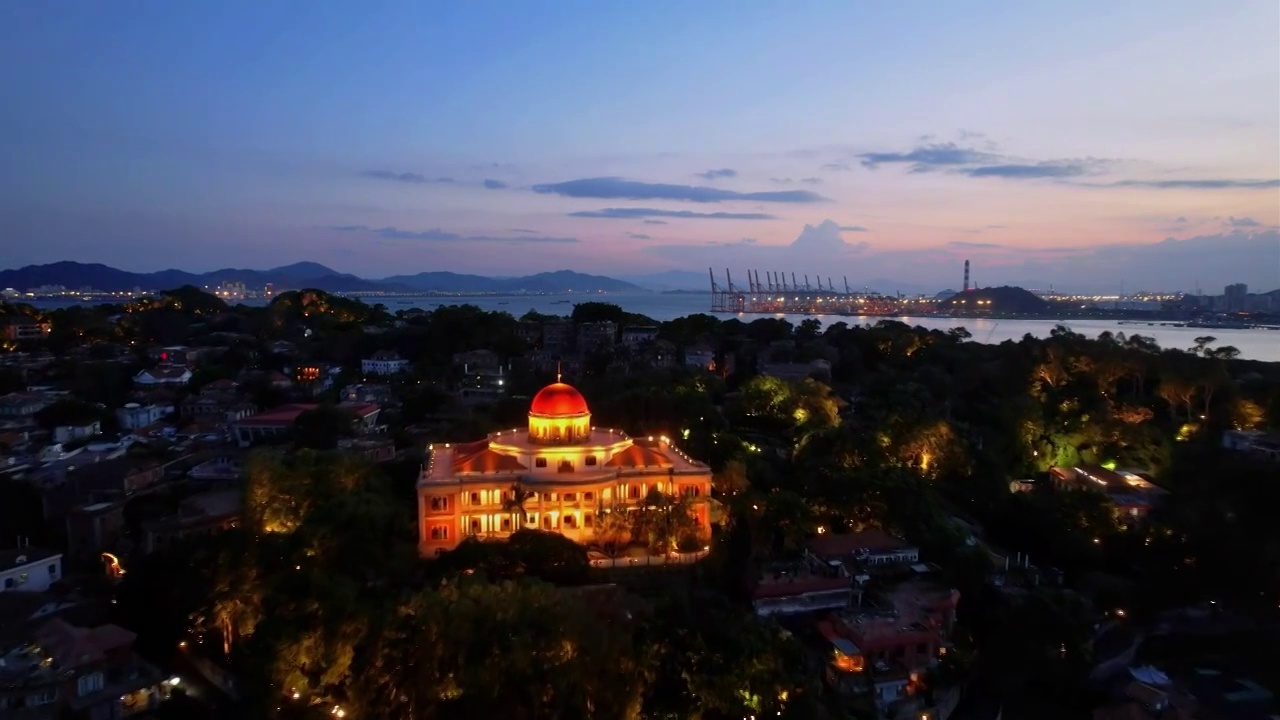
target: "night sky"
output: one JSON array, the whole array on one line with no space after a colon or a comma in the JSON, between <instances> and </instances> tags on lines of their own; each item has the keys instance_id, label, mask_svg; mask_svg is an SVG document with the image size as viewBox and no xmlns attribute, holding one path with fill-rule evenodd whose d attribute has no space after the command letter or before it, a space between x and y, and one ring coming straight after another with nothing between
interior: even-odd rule
<instances>
[{"instance_id":1,"label":"night sky","mask_svg":"<svg viewBox=\"0 0 1280 720\"><path fill-rule=\"evenodd\" d=\"M1180 289L1242 281L1261 291L1280 286L1280 4L1275 1L767 2L671 1L254 2L41 2L0 2L0 238L0 267L71 259L135 270L267 267L309 259L371 278L433 269L511 275L564 268L619 276L729 265L955 288L965 257L982 284Z\"/></svg>"}]
</instances>

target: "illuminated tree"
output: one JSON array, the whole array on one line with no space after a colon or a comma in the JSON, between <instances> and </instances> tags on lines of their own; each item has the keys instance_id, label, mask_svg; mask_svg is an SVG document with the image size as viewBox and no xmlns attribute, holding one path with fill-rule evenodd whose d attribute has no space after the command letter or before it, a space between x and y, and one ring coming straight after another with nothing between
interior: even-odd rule
<instances>
[{"instance_id":1,"label":"illuminated tree","mask_svg":"<svg viewBox=\"0 0 1280 720\"><path fill-rule=\"evenodd\" d=\"M526 502L535 497L536 493L527 489L517 481L511 485L509 489L504 495L502 503L504 510L512 515L513 527L525 527L529 521L529 516L525 507Z\"/></svg>"}]
</instances>

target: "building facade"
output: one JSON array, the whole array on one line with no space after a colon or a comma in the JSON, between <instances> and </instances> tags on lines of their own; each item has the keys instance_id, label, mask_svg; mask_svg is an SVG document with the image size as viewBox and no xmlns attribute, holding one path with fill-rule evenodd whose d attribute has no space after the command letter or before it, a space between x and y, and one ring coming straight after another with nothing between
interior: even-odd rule
<instances>
[{"instance_id":1,"label":"building facade","mask_svg":"<svg viewBox=\"0 0 1280 720\"><path fill-rule=\"evenodd\" d=\"M378 351L370 358L362 360L362 374L367 375L394 375L409 370L410 361L400 358L396 353L388 351Z\"/></svg>"},{"instance_id":2,"label":"building facade","mask_svg":"<svg viewBox=\"0 0 1280 720\"><path fill-rule=\"evenodd\" d=\"M665 437L633 438L618 430L593 427L587 402L576 389L559 381L540 390L531 403L527 428L500 431L476 442L435 447L418 483L419 549L428 556L455 548L466 537L503 538L525 527L557 532L576 542L591 544L596 538L597 521L603 513L637 511L651 490L689 499L701 538L710 535L711 470L707 465L687 457Z\"/></svg>"},{"instance_id":3,"label":"building facade","mask_svg":"<svg viewBox=\"0 0 1280 720\"><path fill-rule=\"evenodd\" d=\"M0 592L14 591L23 592L44 592L54 583L62 578L62 553L37 548L21 548L0 551Z\"/></svg>"}]
</instances>

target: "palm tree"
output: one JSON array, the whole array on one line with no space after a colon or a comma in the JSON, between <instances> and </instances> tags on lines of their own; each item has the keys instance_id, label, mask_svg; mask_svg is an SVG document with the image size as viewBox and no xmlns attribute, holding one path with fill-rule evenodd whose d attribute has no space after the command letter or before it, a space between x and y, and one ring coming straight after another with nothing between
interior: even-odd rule
<instances>
[{"instance_id":1,"label":"palm tree","mask_svg":"<svg viewBox=\"0 0 1280 720\"><path fill-rule=\"evenodd\" d=\"M513 515L513 527L522 528L528 523L528 514L525 508L525 503L535 496L534 492L528 490L517 480L512 485L503 500L503 509Z\"/></svg>"}]
</instances>

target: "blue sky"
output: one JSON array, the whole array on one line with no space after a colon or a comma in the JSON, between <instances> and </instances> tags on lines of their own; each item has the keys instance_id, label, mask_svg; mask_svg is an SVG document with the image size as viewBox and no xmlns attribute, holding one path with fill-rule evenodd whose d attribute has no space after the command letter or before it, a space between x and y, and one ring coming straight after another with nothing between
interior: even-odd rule
<instances>
[{"instance_id":1,"label":"blue sky","mask_svg":"<svg viewBox=\"0 0 1280 720\"><path fill-rule=\"evenodd\" d=\"M983 264L990 282L1029 283L1088 273L1096 283L1141 270L1154 286L1213 285L1238 279L1256 286L1280 286L1280 6L1273 1L1189 2L567 2L549 2L245 2L11 3L0 6L0 133L11 149L0 169L0 232L13 239L0 265L80 259L135 269L265 266L308 259L369 276L438 269L499 274L566 268L617 275L728 264L802 269L818 263L853 277L944 285L963 255Z\"/></svg>"}]
</instances>

